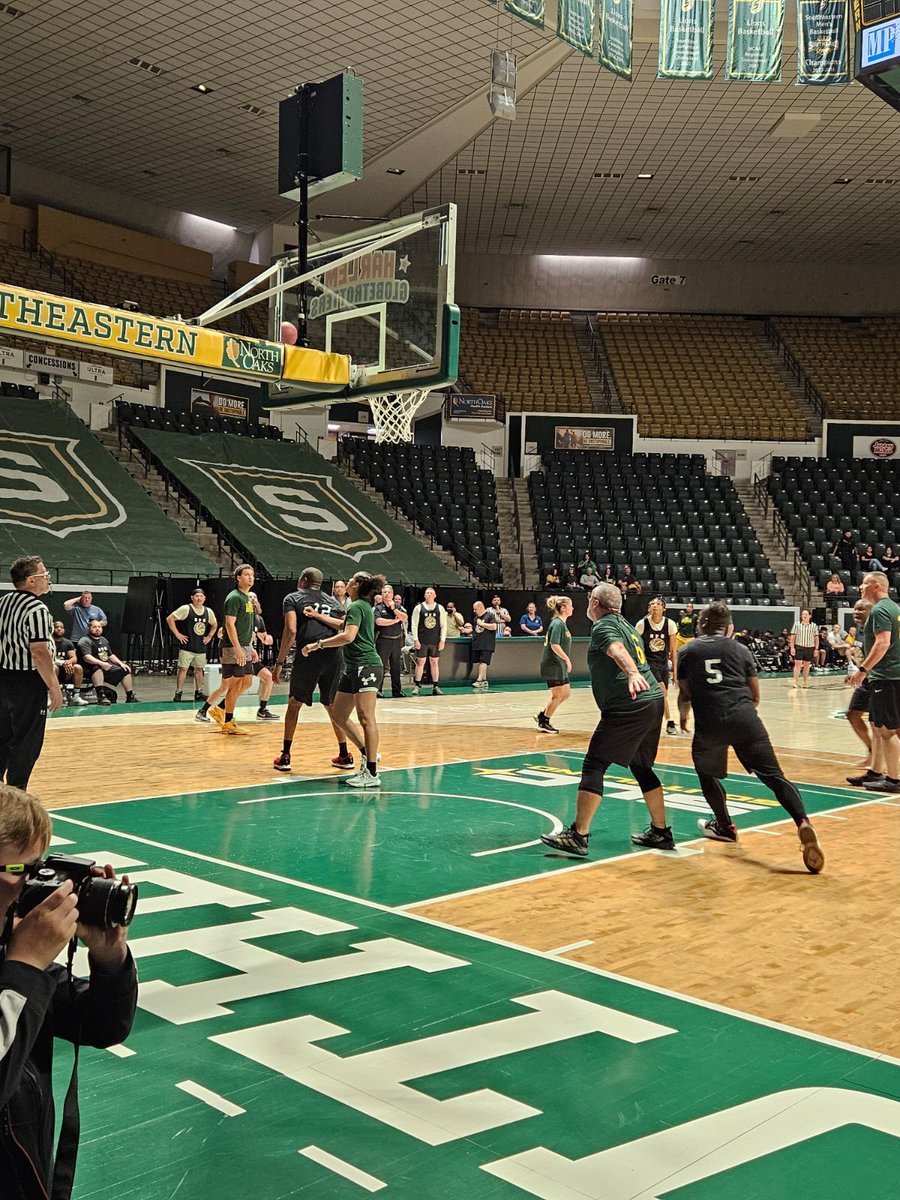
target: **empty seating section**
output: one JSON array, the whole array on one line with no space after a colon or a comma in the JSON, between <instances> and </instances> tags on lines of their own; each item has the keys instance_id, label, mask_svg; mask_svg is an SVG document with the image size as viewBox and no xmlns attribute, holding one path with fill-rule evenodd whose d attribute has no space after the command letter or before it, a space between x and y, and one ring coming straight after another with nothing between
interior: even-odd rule
<instances>
[{"instance_id":1,"label":"empty seating section","mask_svg":"<svg viewBox=\"0 0 900 1200\"><path fill-rule=\"evenodd\" d=\"M127 428L143 428L201 435L213 433L226 433L260 439L280 440L284 434L278 426L246 422L205 413L176 413L158 406L136 404L120 400L116 406L116 418L120 432Z\"/></svg>"},{"instance_id":2,"label":"empty seating section","mask_svg":"<svg viewBox=\"0 0 900 1200\"><path fill-rule=\"evenodd\" d=\"M341 456L348 456L356 472L444 549L449 551L482 581L490 584L500 582L501 574L495 479L491 472L478 468L471 448L404 445L377 445L365 439L346 437L341 442Z\"/></svg>"},{"instance_id":3,"label":"empty seating section","mask_svg":"<svg viewBox=\"0 0 900 1200\"><path fill-rule=\"evenodd\" d=\"M0 396L17 397L28 399L39 399L39 394L35 388L29 385L20 384L10 381L4 381L0 380Z\"/></svg>"},{"instance_id":4,"label":"empty seating section","mask_svg":"<svg viewBox=\"0 0 900 1200\"><path fill-rule=\"evenodd\" d=\"M624 408L637 415L639 434L646 437L806 440L806 419L797 407L789 389L751 323L740 317L659 314L599 313L596 326L603 340Z\"/></svg>"},{"instance_id":5,"label":"empty seating section","mask_svg":"<svg viewBox=\"0 0 900 1200\"><path fill-rule=\"evenodd\" d=\"M774 456L766 487L815 583L823 591L834 569L840 575L846 590L840 602L851 605L859 596L859 574L839 569L839 564L832 562L831 551L844 529L853 530L855 543L862 548L871 543L879 561L885 547L898 547L893 529L900 516L900 473L896 464L863 459L844 460L783 457ZM889 572L893 588L900 588L900 572Z\"/></svg>"},{"instance_id":6,"label":"empty seating section","mask_svg":"<svg viewBox=\"0 0 900 1200\"><path fill-rule=\"evenodd\" d=\"M630 564L645 593L660 594L669 602L724 600L730 603L769 605L782 602L782 593L729 477L706 476L703 455L620 455L563 451L545 455L545 471L530 474L529 485L541 579L555 563L564 579L569 564L575 566L585 548L590 551L602 578L608 565L617 579Z\"/></svg>"},{"instance_id":7,"label":"empty seating section","mask_svg":"<svg viewBox=\"0 0 900 1200\"><path fill-rule=\"evenodd\" d=\"M900 417L900 360L897 349L900 338L900 316L857 319L778 317L772 319L772 323L825 403L828 416L834 418L852 418L870 417L880 420Z\"/></svg>"},{"instance_id":8,"label":"empty seating section","mask_svg":"<svg viewBox=\"0 0 900 1200\"><path fill-rule=\"evenodd\" d=\"M592 400L569 312L501 310L499 315L466 308L462 313L460 356L460 372L470 386L487 394L496 394L504 403L508 411L592 412Z\"/></svg>"}]
</instances>

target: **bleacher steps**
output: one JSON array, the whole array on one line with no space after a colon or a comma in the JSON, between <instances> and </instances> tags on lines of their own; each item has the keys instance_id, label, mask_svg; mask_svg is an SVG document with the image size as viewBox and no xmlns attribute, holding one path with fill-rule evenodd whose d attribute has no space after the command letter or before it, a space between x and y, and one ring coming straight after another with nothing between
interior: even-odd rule
<instances>
[{"instance_id":1,"label":"bleacher steps","mask_svg":"<svg viewBox=\"0 0 900 1200\"><path fill-rule=\"evenodd\" d=\"M521 580L521 588L539 588L542 583L539 572L536 543L534 537L534 526L527 478L517 478L512 481L518 518L518 525L522 555L521 559L524 566L524 576Z\"/></svg>"},{"instance_id":2,"label":"bleacher steps","mask_svg":"<svg viewBox=\"0 0 900 1200\"><path fill-rule=\"evenodd\" d=\"M763 318L750 322L758 336L760 345L760 354L772 363L789 391L795 405L805 417L807 430L807 440L813 440L822 434L822 420L806 397L804 390L784 362L780 353L774 348L766 334L766 322Z\"/></svg>"},{"instance_id":3,"label":"bleacher steps","mask_svg":"<svg viewBox=\"0 0 900 1200\"><path fill-rule=\"evenodd\" d=\"M517 529L514 481L508 478L496 478L497 514L503 587L518 589L522 587L520 563L520 543Z\"/></svg>"},{"instance_id":4,"label":"bleacher steps","mask_svg":"<svg viewBox=\"0 0 900 1200\"><path fill-rule=\"evenodd\" d=\"M576 341L584 367L584 371L591 395L594 412L624 412L612 370L601 335L597 333L596 341L601 360L605 365L611 395L608 402L604 394L603 376L596 364L594 354L594 341L588 327L588 318L586 314L573 314L571 319Z\"/></svg>"},{"instance_id":5,"label":"bleacher steps","mask_svg":"<svg viewBox=\"0 0 900 1200\"><path fill-rule=\"evenodd\" d=\"M778 582L787 604L803 606L807 603L805 588L809 586L813 598L812 602L816 607L825 600L819 600L821 594L812 582L804 563L800 565L800 580L795 579L795 566L794 559L785 559L780 542L774 536L771 517L767 515L756 498L752 483L748 481L735 482L735 489Z\"/></svg>"}]
</instances>

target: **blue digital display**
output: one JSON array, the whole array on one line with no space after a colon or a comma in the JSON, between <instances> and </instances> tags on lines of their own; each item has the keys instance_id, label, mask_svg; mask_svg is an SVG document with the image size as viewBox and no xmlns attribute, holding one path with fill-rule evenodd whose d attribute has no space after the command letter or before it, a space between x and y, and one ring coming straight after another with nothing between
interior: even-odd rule
<instances>
[{"instance_id":1,"label":"blue digital display","mask_svg":"<svg viewBox=\"0 0 900 1200\"><path fill-rule=\"evenodd\" d=\"M860 70L864 70L900 57L900 49L897 44L900 39L900 20L895 18L861 30Z\"/></svg>"}]
</instances>

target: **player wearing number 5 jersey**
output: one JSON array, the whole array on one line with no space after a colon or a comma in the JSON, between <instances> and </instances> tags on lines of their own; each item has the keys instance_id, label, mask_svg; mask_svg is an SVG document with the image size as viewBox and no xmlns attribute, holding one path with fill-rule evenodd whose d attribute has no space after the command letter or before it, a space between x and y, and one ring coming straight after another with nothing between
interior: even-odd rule
<instances>
[{"instance_id":1,"label":"player wearing number 5 jersey","mask_svg":"<svg viewBox=\"0 0 900 1200\"><path fill-rule=\"evenodd\" d=\"M728 772L728 749L733 748L741 764L772 792L797 825L805 865L810 872L818 873L824 865L824 857L796 786L785 778L766 730L757 713L760 695L756 664L747 647L725 636L732 616L727 605L713 602L701 613L698 626L700 636L678 653L678 684L682 700L692 702L696 724L691 754L703 793L715 818L698 822L704 835L716 841L737 842L738 834L728 812L723 784Z\"/></svg>"},{"instance_id":2,"label":"player wearing number 5 jersey","mask_svg":"<svg viewBox=\"0 0 900 1200\"><path fill-rule=\"evenodd\" d=\"M612 584L599 584L590 593L587 612L592 624L588 663L594 699L603 717L593 733L582 767L582 774L577 794L576 818L570 827L557 834L543 835L541 841L547 846L582 857L587 855L590 824L601 802L605 772L614 763L627 766L638 783L651 817L651 826L642 833L632 835L632 842L641 847L675 850L671 829L667 826L662 786L653 769L660 736L663 707L662 695L646 661L642 641L632 625L621 616L622 593Z\"/></svg>"}]
</instances>

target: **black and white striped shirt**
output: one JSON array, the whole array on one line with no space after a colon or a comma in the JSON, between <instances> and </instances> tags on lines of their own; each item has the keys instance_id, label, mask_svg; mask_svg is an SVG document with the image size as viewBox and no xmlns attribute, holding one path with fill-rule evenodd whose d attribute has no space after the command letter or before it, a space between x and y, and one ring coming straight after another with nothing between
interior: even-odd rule
<instances>
[{"instance_id":1,"label":"black and white striped shirt","mask_svg":"<svg viewBox=\"0 0 900 1200\"><path fill-rule=\"evenodd\" d=\"M26 591L15 590L0 594L0 669L16 671L31 671L35 669L31 654L31 645L38 643L50 645L52 637L52 617L48 608L39 598Z\"/></svg>"},{"instance_id":2,"label":"black and white striped shirt","mask_svg":"<svg viewBox=\"0 0 900 1200\"><path fill-rule=\"evenodd\" d=\"M818 644L818 626L811 621L807 624L800 622L795 623L792 630L792 634L795 642L795 646L803 648L815 648Z\"/></svg>"}]
</instances>

